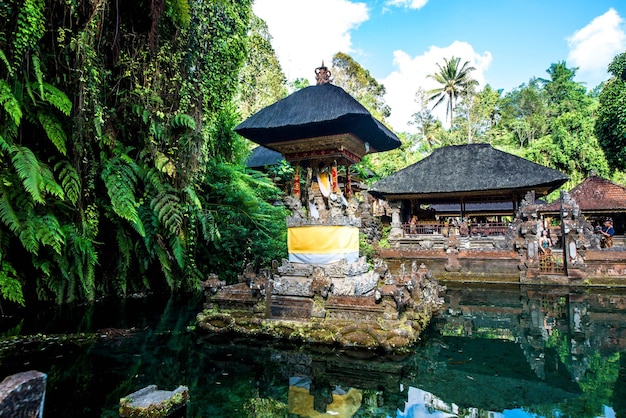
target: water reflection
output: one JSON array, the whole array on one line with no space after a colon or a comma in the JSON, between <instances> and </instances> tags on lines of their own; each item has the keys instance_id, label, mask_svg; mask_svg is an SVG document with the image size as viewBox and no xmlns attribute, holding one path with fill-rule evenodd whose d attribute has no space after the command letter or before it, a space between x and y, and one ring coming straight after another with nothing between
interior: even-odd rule
<instances>
[{"instance_id":1,"label":"water reflection","mask_svg":"<svg viewBox=\"0 0 626 418\"><path fill-rule=\"evenodd\" d=\"M501 287L482 288L461 286L448 288L445 310L434 320L422 343L408 356L393 356L328 348L296 347L269 341L243 341L233 338L212 338L193 330L193 317L201 308L202 298L109 302L75 310L46 311L33 318L2 322L4 335L25 333L92 332L113 327L134 331L119 338L29 341L0 350L0 377L33 368L49 374L44 417L116 416L118 398L152 383L167 390L183 384L190 388L191 402L186 410L189 417L507 417L609 417L626 415L626 311L626 293L608 290L583 292L565 288Z\"/></svg>"}]
</instances>

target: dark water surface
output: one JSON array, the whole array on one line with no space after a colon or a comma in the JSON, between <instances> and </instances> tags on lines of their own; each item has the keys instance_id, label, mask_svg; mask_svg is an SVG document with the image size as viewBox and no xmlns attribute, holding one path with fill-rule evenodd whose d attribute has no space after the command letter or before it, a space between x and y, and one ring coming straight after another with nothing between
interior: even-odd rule
<instances>
[{"instance_id":1,"label":"dark water surface","mask_svg":"<svg viewBox=\"0 0 626 418\"><path fill-rule=\"evenodd\" d=\"M118 399L152 383L171 391L181 384L189 387L191 401L187 409L187 417L578 417L626 417L626 290L585 291L562 288L448 286L445 310L434 319L421 344L408 356L391 356L378 353L352 352L335 348L298 347L282 343L209 336L194 327L194 317L202 308L202 295L105 301L89 306L29 309L25 318L1 318L0 327L0 377L27 370L38 370L48 374L44 417L117 417Z\"/></svg>"}]
</instances>

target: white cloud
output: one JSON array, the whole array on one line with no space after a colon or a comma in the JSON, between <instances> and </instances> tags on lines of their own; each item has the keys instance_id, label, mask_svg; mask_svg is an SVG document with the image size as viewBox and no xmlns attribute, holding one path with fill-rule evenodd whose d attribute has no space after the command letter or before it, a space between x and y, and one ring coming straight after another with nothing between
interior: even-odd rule
<instances>
[{"instance_id":1,"label":"white cloud","mask_svg":"<svg viewBox=\"0 0 626 418\"><path fill-rule=\"evenodd\" d=\"M473 47L466 42L456 41L444 48L433 46L422 55L411 57L405 52L400 50L394 51L394 66L398 68L381 81L387 90L386 101L391 108L391 116L386 120L395 131L415 132L416 128L407 123L412 119L412 115L420 110L420 106L415 100L415 95L420 87L427 91L438 87L438 83L427 76L438 71L437 63L442 64L444 58L449 59L453 56L461 58L461 64L467 61L477 69L470 74L483 86L485 83L484 73L488 68L492 60L492 54L487 51L482 55L474 51ZM439 106L434 112L435 116L445 122L445 107Z\"/></svg>"},{"instance_id":2,"label":"white cloud","mask_svg":"<svg viewBox=\"0 0 626 418\"><path fill-rule=\"evenodd\" d=\"M607 71L608 64L612 61L613 57L626 49L626 31L624 27L624 21L612 7L604 14L593 19L588 25L577 31L567 40L570 51L567 60L568 66L579 67L578 74L590 81L586 88L593 88L602 81L609 78Z\"/></svg>"},{"instance_id":3,"label":"white cloud","mask_svg":"<svg viewBox=\"0 0 626 418\"><path fill-rule=\"evenodd\" d=\"M423 7L427 4L428 0L388 0L385 4L389 6L398 6L413 9L420 9Z\"/></svg>"},{"instance_id":4,"label":"white cloud","mask_svg":"<svg viewBox=\"0 0 626 418\"><path fill-rule=\"evenodd\" d=\"M265 21L273 38L272 44L287 78L291 80L302 77L307 78L313 83L315 78L314 70L324 61L330 68L332 56L338 51L349 53L353 51L350 31L355 29L369 18L368 9L365 3L356 3L345 0L255 0L253 8L255 14Z\"/></svg>"}]
</instances>

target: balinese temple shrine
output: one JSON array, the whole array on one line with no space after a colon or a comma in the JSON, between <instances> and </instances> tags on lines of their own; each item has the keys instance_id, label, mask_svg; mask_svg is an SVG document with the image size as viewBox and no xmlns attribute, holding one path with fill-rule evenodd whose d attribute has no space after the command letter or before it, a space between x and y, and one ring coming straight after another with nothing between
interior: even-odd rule
<instances>
[{"instance_id":1,"label":"balinese temple shrine","mask_svg":"<svg viewBox=\"0 0 626 418\"><path fill-rule=\"evenodd\" d=\"M434 308L443 302L438 296L439 288L424 265L403 269L401 277L393 277L384 262L376 261L374 267L363 257L359 257L360 200L351 191L350 166L359 162L366 154L391 150L402 145L397 136L373 116L356 100L341 88L331 83L331 73L323 64L315 71L318 84L299 90L254 114L234 128L237 133L270 150L280 153L294 168L293 184L284 202L292 211L286 220L288 231L288 258L258 272L247 269L240 283L227 286L215 275L203 284L207 294L207 310L198 316L199 326L213 332L231 331L249 335L267 335L275 337L298 338L302 341L392 350L409 346L415 342Z\"/></svg>"},{"instance_id":2,"label":"balinese temple shrine","mask_svg":"<svg viewBox=\"0 0 626 418\"><path fill-rule=\"evenodd\" d=\"M323 65L316 69L317 84L300 90L253 115L234 129L237 133L268 149L278 152L296 168L290 197L286 202L292 210L292 216L288 220L288 237L289 261L313 264L326 264L339 261L344 258L349 262L356 262L358 258L358 230L361 221L356 217L358 202L352 196L350 173L350 165L360 162L365 154L392 150L402 145L397 136L369 113L360 103L339 87L332 84L330 71ZM342 189L338 180L338 169L345 173L345 179Z\"/></svg>"}]
</instances>

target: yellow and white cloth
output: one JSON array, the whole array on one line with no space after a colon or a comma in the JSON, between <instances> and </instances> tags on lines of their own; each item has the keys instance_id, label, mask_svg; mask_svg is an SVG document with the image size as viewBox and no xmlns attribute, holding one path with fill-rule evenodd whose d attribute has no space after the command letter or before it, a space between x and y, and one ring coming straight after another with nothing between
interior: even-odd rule
<instances>
[{"instance_id":1,"label":"yellow and white cloth","mask_svg":"<svg viewBox=\"0 0 626 418\"><path fill-rule=\"evenodd\" d=\"M359 255L359 228L351 226L339 226L313 225L311 226L301 226L288 228L288 243L289 261L310 264L328 264L333 263L345 258L349 263L358 261Z\"/></svg>"}]
</instances>

